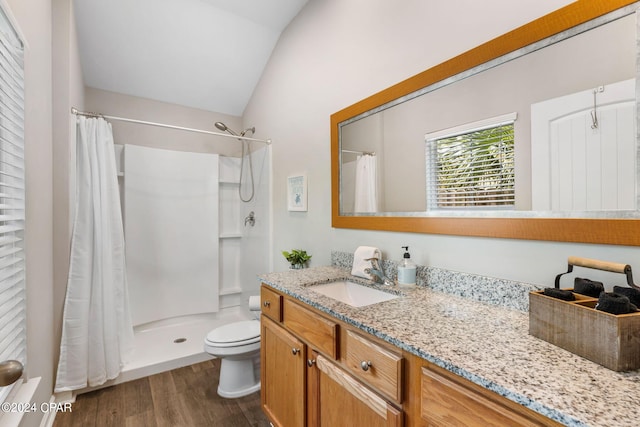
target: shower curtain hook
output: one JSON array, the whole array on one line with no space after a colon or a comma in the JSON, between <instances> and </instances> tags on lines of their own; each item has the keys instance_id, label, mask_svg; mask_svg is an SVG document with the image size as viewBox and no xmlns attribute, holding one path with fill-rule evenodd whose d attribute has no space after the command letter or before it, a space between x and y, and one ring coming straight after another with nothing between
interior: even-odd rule
<instances>
[{"instance_id":1,"label":"shower curtain hook","mask_svg":"<svg viewBox=\"0 0 640 427\"><path fill-rule=\"evenodd\" d=\"M593 90L593 110L589 113L591 114L592 122L591 129L598 129L599 126L597 114L597 93L605 91L604 90L604 86L599 86L599 87Z\"/></svg>"}]
</instances>

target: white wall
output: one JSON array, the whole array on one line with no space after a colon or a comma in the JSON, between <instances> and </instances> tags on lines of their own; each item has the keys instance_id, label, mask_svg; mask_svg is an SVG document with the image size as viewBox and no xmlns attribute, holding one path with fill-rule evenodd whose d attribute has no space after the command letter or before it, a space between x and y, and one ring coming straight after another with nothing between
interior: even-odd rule
<instances>
[{"instance_id":1,"label":"white wall","mask_svg":"<svg viewBox=\"0 0 640 427\"><path fill-rule=\"evenodd\" d=\"M53 27L52 44L54 54L52 55L53 99L53 150L52 154L53 168L53 276L53 358L54 366L57 366L62 325L63 310L67 284L71 237L70 200L75 184L71 179L70 170L74 170L75 146L72 142L72 127L74 122L70 113L71 107L84 108L84 88L77 43L77 35L75 30L73 5L72 0L53 0L52 5L52 23Z\"/></svg>"},{"instance_id":2,"label":"white wall","mask_svg":"<svg viewBox=\"0 0 640 427\"><path fill-rule=\"evenodd\" d=\"M288 266L278 252L294 247L305 249L313 255L311 265L329 264L331 249L351 251L362 244L380 246L385 258L400 258L402 245L410 245L413 260L421 264L503 278L550 285L556 273L566 270L567 256L573 255L629 263L637 272L640 267L640 248L449 236L336 229L331 228L330 155L330 115L335 112L404 79L570 2L566 0L540 2L536 0L519 1L516 8L510 0L475 1L471 0L409 0L398 3L381 0L362 1L326 0L311 0L282 35L244 116L245 123L255 124L273 139L274 221L274 270L284 270ZM286 176L299 172L308 173L309 211L305 213L286 211Z\"/></svg>"}]
</instances>

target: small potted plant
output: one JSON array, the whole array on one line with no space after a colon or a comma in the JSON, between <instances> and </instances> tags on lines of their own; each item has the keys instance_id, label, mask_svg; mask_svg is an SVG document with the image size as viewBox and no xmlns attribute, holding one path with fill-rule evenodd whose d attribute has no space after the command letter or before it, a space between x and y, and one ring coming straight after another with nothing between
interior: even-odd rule
<instances>
[{"instance_id":1,"label":"small potted plant","mask_svg":"<svg viewBox=\"0 0 640 427\"><path fill-rule=\"evenodd\" d=\"M305 265L311 257L311 255L308 255L305 250L293 249L290 251L292 252L282 251L282 254L285 258L290 264L290 269L301 269L305 267Z\"/></svg>"}]
</instances>

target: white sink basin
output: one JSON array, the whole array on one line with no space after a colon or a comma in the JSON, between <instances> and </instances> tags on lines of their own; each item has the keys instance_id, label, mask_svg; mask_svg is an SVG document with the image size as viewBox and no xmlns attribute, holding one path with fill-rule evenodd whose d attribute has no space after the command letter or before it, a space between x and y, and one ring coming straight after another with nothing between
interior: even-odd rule
<instances>
[{"instance_id":1,"label":"white sink basin","mask_svg":"<svg viewBox=\"0 0 640 427\"><path fill-rule=\"evenodd\" d=\"M309 288L313 291L337 300L354 307L361 307L386 301L398 298L399 296L368 287L351 281L338 281L325 284L315 285Z\"/></svg>"}]
</instances>

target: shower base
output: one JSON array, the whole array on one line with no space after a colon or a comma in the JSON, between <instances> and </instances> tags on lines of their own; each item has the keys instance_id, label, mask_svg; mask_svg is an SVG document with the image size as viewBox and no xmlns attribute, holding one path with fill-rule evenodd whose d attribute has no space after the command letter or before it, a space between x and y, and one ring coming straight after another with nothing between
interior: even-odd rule
<instances>
[{"instance_id":1,"label":"shower base","mask_svg":"<svg viewBox=\"0 0 640 427\"><path fill-rule=\"evenodd\" d=\"M132 355L125 364L121 373L117 378L97 387L78 390L77 394L84 393L109 386L137 379L211 359L212 356L204 352L203 343L206 333L219 326L241 320L248 320L252 318L245 307L232 307L223 309L217 313L193 315L162 320L134 327L135 341L135 348Z\"/></svg>"}]
</instances>

